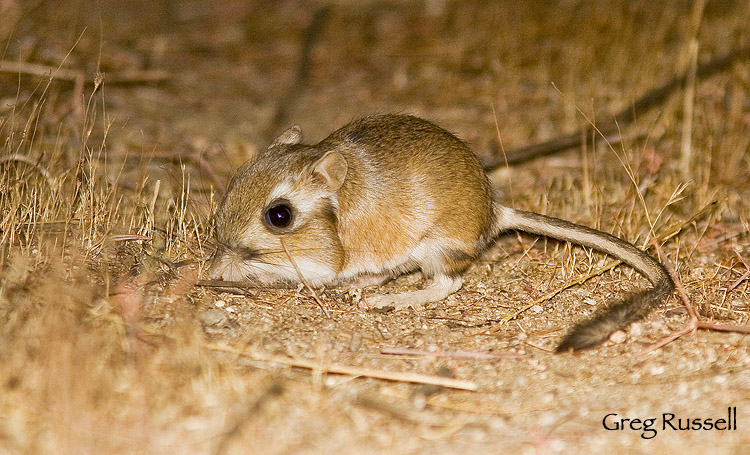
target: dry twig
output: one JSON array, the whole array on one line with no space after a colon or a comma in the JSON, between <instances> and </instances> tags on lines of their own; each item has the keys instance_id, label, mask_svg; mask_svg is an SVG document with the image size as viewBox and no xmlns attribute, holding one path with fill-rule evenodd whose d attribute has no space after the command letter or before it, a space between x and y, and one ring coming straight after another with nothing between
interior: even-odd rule
<instances>
[{"instance_id":1,"label":"dry twig","mask_svg":"<svg viewBox=\"0 0 750 455\"><path fill-rule=\"evenodd\" d=\"M17 62L5 60L0 60L0 72L7 73L22 74L53 79L81 85L81 81L88 84L92 84L101 79L102 74L96 74L92 76L88 76L84 70L79 70L60 68L41 64L26 62ZM168 72L161 70L129 70L127 71L112 73L106 76L106 82L110 85L133 85L138 84L161 83L165 82L171 77Z\"/></svg>"},{"instance_id":2,"label":"dry twig","mask_svg":"<svg viewBox=\"0 0 750 455\"><path fill-rule=\"evenodd\" d=\"M403 348L381 348L381 354L392 355L409 356L430 357L447 358L459 360L489 360L512 359L519 359L524 357L522 354L513 352L497 353L489 353L465 351L460 350L454 351L430 351L417 349Z\"/></svg>"},{"instance_id":3,"label":"dry twig","mask_svg":"<svg viewBox=\"0 0 750 455\"><path fill-rule=\"evenodd\" d=\"M750 326L741 326L730 324L721 324L711 323L699 320L698 316L687 294L683 285L667 257L656 240L652 238L652 243L662 260L663 265L667 270L675 284L675 289L681 302L686 309L688 313L689 318L683 328L644 349L639 355L643 355L654 351L675 340L686 334L694 333L698 329L728 332L743 333L750 334Z\"/></svg>"},{"instance_id":4,"label":"dry twig","mask_svg":"<svg viewBox=\"0 0 750 455\"><path fill-rule=\"evenodd\" d=\"M314 361L299 359L292 359L287 357L267 354L258 352L249 352L226 345L220 344L209 344L208 348L215 351L226 352L246 357L254 361L274 363L328 373L367 377L392 381L435 385L450 388L472 391L478 390L478 385L472 381L407 372L396 372L338 364L324 364Z\"/></svg>"},{"instance_id":5,"label":"dry twig","mask_svg":"<svg viewBox=\"0 0 750 455\"><path fill-rule=\"evenodd\" d=\"M746 272L734 282L727 288L727 292L734 290L737 287L744 281L750 277L750 264L747 263L739 252L735 249L735 253L746 269Z\"/></svg>"}]
</instances>

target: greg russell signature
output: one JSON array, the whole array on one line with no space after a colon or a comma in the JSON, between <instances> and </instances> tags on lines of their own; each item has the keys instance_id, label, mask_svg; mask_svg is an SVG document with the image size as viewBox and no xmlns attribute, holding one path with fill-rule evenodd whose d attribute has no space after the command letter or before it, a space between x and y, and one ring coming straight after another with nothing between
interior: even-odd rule
<instances>
[{"instance_id":1,"label":"greg russell signature","mask_svg":"<svg viewBox=\"0 0 750 455\"><path fill-rule=\"evenodd\" d=\"M661 431L737 431L737 407L728 407L726 414L720 416L690 417L677 416L673 413L662 413L659 417L639 418L630 418L621 416L616 413L608 413L602 420L602 425L605 430L612 431L622 430L639 431L642 439L652 439Z\"/></svg>"}]
</instances>

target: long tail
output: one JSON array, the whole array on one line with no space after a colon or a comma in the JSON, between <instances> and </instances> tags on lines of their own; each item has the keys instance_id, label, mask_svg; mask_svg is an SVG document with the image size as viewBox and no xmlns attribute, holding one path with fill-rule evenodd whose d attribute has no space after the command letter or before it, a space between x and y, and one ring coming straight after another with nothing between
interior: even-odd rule
<instances>
[{"instance_id":1,"label":"long tail","mask_svg":"<svg viewBox=\"0 0 750 455\"><path fill-rule=\"evenodd\" d=\"M499 207L497 216L498 232L509 230L517 230L569 242L588 247L607 254L623 261L645 276L652 284L651 288L631 294L619 301L609 305L591 318L578 323L565 335L555 351L559 352L591 348L606 340L612 332L626 328L629 324L644 318L674 291L674 283L663 266L653 258L629 243L607 233L559 219L531 212L521 211L505 207Z\"/></svg>"}]
</instances>

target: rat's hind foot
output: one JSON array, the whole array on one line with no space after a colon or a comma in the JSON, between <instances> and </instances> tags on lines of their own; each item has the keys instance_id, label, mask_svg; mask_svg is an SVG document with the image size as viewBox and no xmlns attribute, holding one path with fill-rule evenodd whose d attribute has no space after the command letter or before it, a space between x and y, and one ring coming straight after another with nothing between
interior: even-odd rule
<instances>
[{"instance_id":1,"label":"rat's hind foot","mask_svg":"<svg viewBox=\"0 0 750 455\"><path fill-rule=\"evenodd\" d=\"M370 296L366 298L368 304L372 307L377 308L381 308L393 306L396 310L408 306L416 308L421 306L426 303L441 300L454 293L462 287L462 279L460 276L452 277L445 275L440 275L433 278L432 282L425 289L395 294L386 294Z\"/></svg>"}]
</instances>

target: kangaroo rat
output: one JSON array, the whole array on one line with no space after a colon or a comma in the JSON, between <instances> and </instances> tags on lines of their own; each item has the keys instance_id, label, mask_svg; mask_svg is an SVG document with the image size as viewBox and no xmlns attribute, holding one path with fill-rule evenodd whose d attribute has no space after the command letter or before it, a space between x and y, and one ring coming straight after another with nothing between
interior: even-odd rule
<instances>
[{"instance_id":1,"label":"kangaroo rat","mask_svg":"<svg viewBox=\"0 0 750 455\"><path fill-rule=\"evenodd\" d=\"M366 297L369 304L376 306L415 306L443 299L462 287L461 273L504 231L517 230L583 245L614 256L636 269L652 283L652 288L634 293L574 327L559 344L558 351L594 347L614 332L644 317L670 295L675 285L660 263L630 244L609 234L555 218L502 206L476 156L465 143L447 131L427 121L408 115L375 115L351 122L315 145L302 144L301 128L295 126L282 133L267 149L243 166L234 176L214 218L217 248L211 261L210 275L215 279L247 282L264 286L286 286L298 284L301 279L313 286L358 286L386 281L398 275L419 269L432 282L423 290Z\"/></svg>"}]
</instances>

